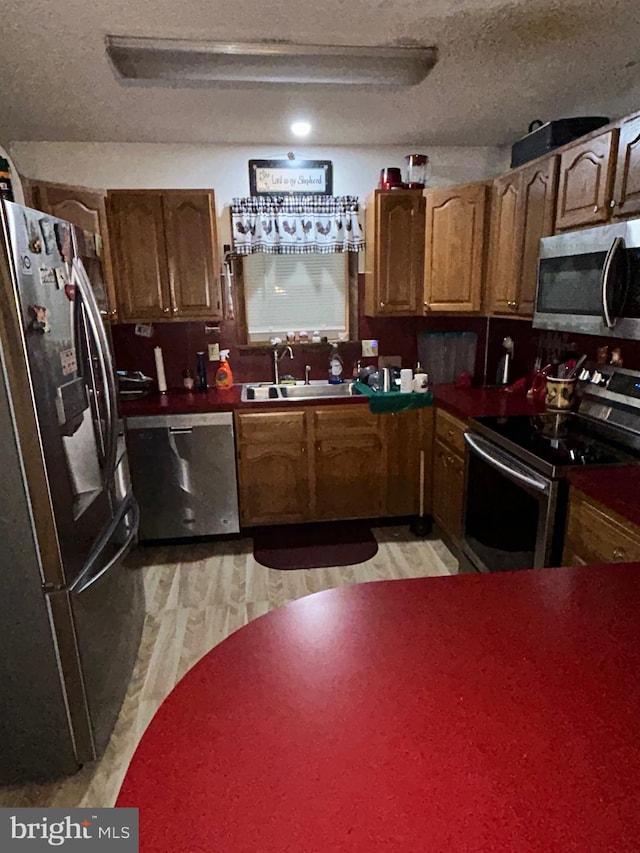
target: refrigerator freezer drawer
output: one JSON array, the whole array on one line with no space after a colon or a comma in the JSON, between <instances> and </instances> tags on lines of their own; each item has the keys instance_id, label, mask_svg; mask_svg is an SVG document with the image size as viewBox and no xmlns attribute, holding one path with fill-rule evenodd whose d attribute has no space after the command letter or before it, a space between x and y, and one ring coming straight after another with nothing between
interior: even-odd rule
<instances>
[{"instance_id":1,"label":"refrigerator freezer drawer","mask_svg":"<svg viewBox=\"0 0 640 853\"><path fill-rule=\"evenodd\" d=\"M239 524L233 417L232 413L212 413L208 414L136 418L127 420L129 459L134 493L140 506L140 540L181 538L235 533L239 531Z\"/></svg>"}]
</instances>

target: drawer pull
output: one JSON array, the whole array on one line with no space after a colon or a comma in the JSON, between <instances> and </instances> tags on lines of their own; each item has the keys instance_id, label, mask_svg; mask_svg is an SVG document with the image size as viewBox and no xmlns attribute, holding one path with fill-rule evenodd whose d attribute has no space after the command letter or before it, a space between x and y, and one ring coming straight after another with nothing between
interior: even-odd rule
<instances>
[{"instance_id":1,"label":"drawer pull","mask_svg":"<svg viewBox=\"0 0 640 853\"><path fill-rule=\"evenodd\" d=\"M616 560L622 560L626 559L626 553L623 548L617 547L613 549L613 558Z\"/></svg>"}]
</instances>

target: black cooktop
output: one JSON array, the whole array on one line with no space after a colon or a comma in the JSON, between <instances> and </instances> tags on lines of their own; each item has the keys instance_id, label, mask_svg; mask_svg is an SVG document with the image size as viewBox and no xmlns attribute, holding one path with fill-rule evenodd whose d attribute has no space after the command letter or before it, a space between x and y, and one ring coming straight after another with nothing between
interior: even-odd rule
<instances>
[{"instance_id":1,"label":"black cooktop","mask_svg":"<svg viewBox=\"0 0 640 853\"><path fill-rule=\"evenodd\" d=\"M574 413L544 413L531 416L527 415L477 418L472 421L472 431L477 431L517 457L554 476L562 476L563 470L573 467L593 465L626 464L640 462L640 452L618 444L609 437L603 437L594 426Z\"/></svg>"}]
</instances>

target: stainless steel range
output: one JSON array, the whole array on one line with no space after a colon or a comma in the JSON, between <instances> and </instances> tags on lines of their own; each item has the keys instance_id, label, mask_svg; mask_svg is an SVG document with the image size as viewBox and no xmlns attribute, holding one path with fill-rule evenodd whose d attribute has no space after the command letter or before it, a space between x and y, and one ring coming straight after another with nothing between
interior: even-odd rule
<instances>
[{"instance_id":1,"label":"stainless steel range","mask_svg":"<svg viewBox=\"0 0 640 853\"><path fill-rule=\"evenodd\" d=\"M584 369L580 376L581 401L578 412L500 417L484 417L473 420L465 437L467 444L467 475L462 547L464 568L480 571L500 571L558 565L561 560L567 505L569 471L577 467L640 464L640 372L610 367Z\"/></svg>"}]
</instances>

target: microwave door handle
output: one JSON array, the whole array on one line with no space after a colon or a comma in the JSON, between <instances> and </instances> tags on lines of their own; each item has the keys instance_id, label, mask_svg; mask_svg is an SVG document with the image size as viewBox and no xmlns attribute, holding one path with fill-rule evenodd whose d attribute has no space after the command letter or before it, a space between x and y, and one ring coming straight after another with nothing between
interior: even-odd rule
<instances>
[{"instance_id":1,"label":"microwave door handle","mask_svg":"<svg viewBox=\"0 0 640 853\"><path fill-rule=\"evenodd\" d=\"M485 443L478 437L469 433L464 433L464 439L471 448L490 465L499 470L512 479L525 484L537 491L542 492L548 491L548 483L544 480L531 477L519 468L510 466L490 453L482 445Z\"/></svg>"},{"instance_id":2,"label":"microwave door handle","mask_svg":"<svg viewBox=\"0 0 640 853\"><path fill-rule=\"evenodd\" d=\"M608 251L603 268L602 275L602 288L601 292L602 298L602 309L603 319L606 327L610 329L614 327L617 319L616 316L612 318L609 309L609 288L611 272L616 254L625 249L625 243L623 237L615 237Z\"/></svg>"}]
</instances>

